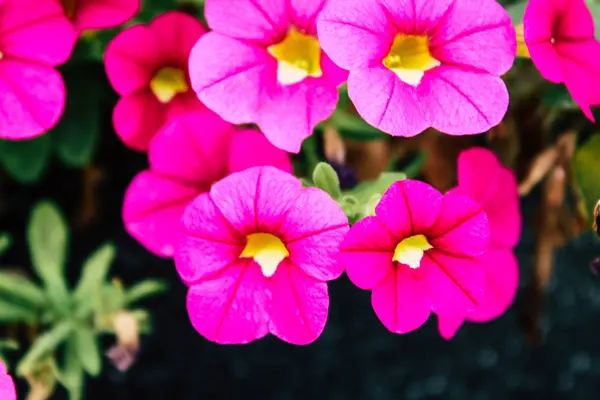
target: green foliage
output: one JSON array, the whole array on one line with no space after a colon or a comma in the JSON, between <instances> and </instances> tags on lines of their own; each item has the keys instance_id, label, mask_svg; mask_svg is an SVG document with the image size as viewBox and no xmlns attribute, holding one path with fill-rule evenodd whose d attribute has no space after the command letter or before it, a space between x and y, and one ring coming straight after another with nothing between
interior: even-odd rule
<instances>
[{"instance_id":1,"label":"green foliage","mask_svg":"<svg viewBox=\"0 0 600 400\"><path fill-rule=\"evenodd\" d=\"M46 134L33 139L20 141L0 140L0 164L10 177L24 184L30 184L35 182L42 176L50 157L50 137Z\"/></svg>"},{"instance_id":2,"label":"green foliage","mask_svg":"<svg viewBox=\"0 0 600 400\"><path fill-rule=\"evenodd\" d=\"M10 237L8 234L4 233L0 233L0 256L10 247L11 241Z\"/></svg>"},{"instance_id":3,"label":"green foliage","mask_svg":"<svg viewBox=\"0 0 600 400\"><path fill-rule=\"evenodd\" d=\"M44 201L34 207L28 224L27 235L33 269L42 282L41 286L27 278L10 272L0 271L0 323L24 323L35 329L42 328L42 332L33 343L17 366L17 374L24 376L45 375L44 383L51 390L55 382L59 381L68 391L71 399L80 399L85 382L85 373L94 376L100 375L102 364L102 352L99 345L99 336L104 333L114 333L113 319L117 313L125 311L132 303L159 293L165 289L164 283L153 280L142 281L128 289L123 288L120 283L107 281L109 270L117 252L113 244L107 243L96 249L83 264L80 279L72 291L64 278L69 240L69 231L64 217L53 203ZM147 310L137 309L132 312L140 325L140 331L148 332L149 328ZM7 235L1 235L0 242L6 248ZM56 360L61 360L58 366Z\"/></svg>"},{"instance_id":4,"label":"green foliage","mask_svg":"<svg viewBox=\"0 0 600 400\"><path fill-rule=\"evenodd\" d=\"M575 152L574 167L577 179L584 198L586 211L590 217L594 208L600 197L600 134L595 134Z\"/></svg>"},{"instance_id":5,"label":"green foliage","mask_svg":"<svg viewBox=\"0 0 600 400\"><path fill-rule=\"evenodd\" d=\"M313 172L313 182L316 187L321 189L326 192L334 199L338 200L341 196L340 180L336 172L331 165L323 162L318 163Z\"/></svg>"}]
</instances>

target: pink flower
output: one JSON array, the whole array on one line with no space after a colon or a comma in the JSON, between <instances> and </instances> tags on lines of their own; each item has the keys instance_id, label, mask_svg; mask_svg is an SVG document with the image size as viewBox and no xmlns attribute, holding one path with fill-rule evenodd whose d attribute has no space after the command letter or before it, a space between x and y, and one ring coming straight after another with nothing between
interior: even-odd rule
<instances>
[{"instance_id":1,"label":"pink flower","mask_svg":"<svg viewBox=\"0 0 600 400\"><path fill-rule=\"evenodd\" d=\"M214 30L201 38L192 51L190 59L190 71L192 84L201 101L227 121L238 124L245 123L256 123L275 146L290 152L298 153L303 140L310 135L317 124L331 115L335 108L338 98L337 86L346 79L346 73L333 64L320 47L317 36L315 21L326 0L206 0L205 13L209 26Z\"/></svg>"},{"instance_id":2,"label":"pink flower","mask_svg":"<svg viewBox=\"0 0 600 400\"><path fill-rule=\"evenodd\" d=\"M476 134L484 132L501 121L508 107L508 92L500 76L509 70L513 63L516 50L515 31L505 10L495 0L330 0L318 20L318 31L323 48L340 67L350 70L348 82L349 95L360 115L370 124L394 136L414 136L430 127L452 135Z\"/></svg>"},{"instance_id":3,"label":"pink flower","mask_svg":"<svg viewBox=\"0 0 600 400\"><path fill-rule=\"evenodd\" d=\"M488 216L490 227L490 248L475 261L485 272L485 296L476 309L468 313L457 313L439 316L439 329L442 336L449 340L454 335L465 319L475 322L487 322L503 314L513 302L517 290L519 277L518 263L512 251L519 241L521 229L521 219L519 205L518 185L512 172L501 165L493 152L482 148L473 148L461 153L458 163L458 187L453 192L462 193L479 202Z\"/></svg>"},{"instance_id":4,"label":"pink flower","mask_svg":"<svg viewBox=\"0 0 600 400\"><path fill-rule=\"evenodd\" d=\"M74 28L77 32L81 32L85 30L90 30L110 28L120 25L132 18L140 10L140 0L59 0L62 4L66 16L72 21Z\"/></svg>"},{"instance_id":5,"label":"pink flower","mask_svg":"<svg viewBox=\"0 0 600 400\"><path fill-rule=\"evenodd\" d=\"M590 105L600 105L600 45L594 36L595 29L593 19L584 0L531 0L527 5L523 19L524 39L533 62L545 79L555 83L564 83L584 113L590 120L595 121L590 109Z\"/></svg>"},{"instance_id":6,"label":"pink flower","mask_svg":"<svg viewBox=\"0 0 600 400\"><path fill-rule=\"evenodd\" d=\"M298 179L273 167L255 167L229 176L212 186L210 192L199 195L185 211L181 228L183 233L175 254L175 261L179 274L189 287L187 305L192 324L199 333L211 341L223 344L246 343L265 336L270 333L287 342L295 344L308 344L317 339L323 330L327 319L329 300L326 281L336 279L344 270L335 260L339 245L348 229L347 218L335 201L323 191L315 188L304 188Z\"/></svg>"},{"instance_id":7,"label":"pink flower","mask_svg":"<svg viewBox=\"0 0 600 400\"><path fill-rule=\"evenodd\" d=\"M155 136L150 145L149 153L150 169L142 172L134 178L125 195L123 217L127 231L148 249L159 256L172 257L177 228L184 209L197 196L208 191L212 184L232 172L240 171L252 166L272 165L290 173L292 169L287 153L273 147L260 132L253 130L236 131L234 127L208 111L200 113L184 115L171 121Z\"/></svg>"},{"instance_id":8,"label":"pink flower","mask_svg":"<svg viewBox=\"0 0 600 400\"><path fill-rule=\"evenodd\" d=\"M206 31L194 17L181 12L168 12L156 18L148 25L135 25L121 32L108 46L105 56L105 64L108 77L113 87L122 97L114 109L113 120L115 130L125 144L136 150L146 151L152 137L170 117L189 111L204 109L191 89L188 79L187 62L190 51L194 43Z\"/></svg>"},{"instance_id":9,"label":"pink flower","mask_svg":"<svg viewBox=\"0 0 600 400\"><path fill-rule=\"evenodd\" d=\"M486 215L479 205L468 197L455 193L442 194L429 185L418 181L405 180L394 183L383 196L375 209L375 215L367 217L353 225L341 246L340 259L351 281L360 288L372 290L372 305L378 317L389 330L396 333L405 333L418 328L428 319L431 311L441 315L465 312L476 308L483 297L484 280L483 269L473 260L487 249L489 241L489 227Z\"/></svg>"},{"instance_id":10,"label":"pink flower","mask_svg":"<svg viewBox=\"0 0 600 400\"><path fill-rule=\"evenodd\" d=\"M54 67L66 61L70 54L76 40L76 36L68 20L64 17L60 4L55 0L2 0L0 4L0 138L16 140L33 138L45 132L56 124L63 112L65 99L65 88L62 78Z\"/></svg>"},{"instance_id":11,"label":"pink flower","mask_svg":"<svg viewBox=\"0 0 600 400\"><path fill-rule=\"evenodd\" d=\"M15 400L17 399L15 387L12 377L8 374L5 366L2 360L0 360L0 399L5 400Z\"/></svg>"}]
</instances>

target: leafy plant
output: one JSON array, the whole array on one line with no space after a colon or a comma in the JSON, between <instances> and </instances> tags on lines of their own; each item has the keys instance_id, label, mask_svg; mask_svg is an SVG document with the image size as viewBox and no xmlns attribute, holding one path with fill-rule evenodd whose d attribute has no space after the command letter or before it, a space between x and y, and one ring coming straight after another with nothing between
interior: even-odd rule
<instances>
[{"instance_id":1,"label":"leafy plant","mask_svg":"<svg viewBox=\"0 0 600 400\"><path fill-rule=\"evenodd\" d=\"M22 323L28 326L31 332L40 331L27 352L17 364L17 373L27 378L31 386L44 387L49 395L57 381L69 391L70 399L80 400L85 381L85 373L95 377L101 373L102 357L98 341L100 334L115 333L114 319L120 313L127 312L134 317L144 332L148 331L148 314L144 309L128 310L137 302L166 289L160 281L146 280L126 289L117 281L108 281L109 270L116 253L113 243L105 243L95 250L82 265L81 275L74 288L70 288L65 278L65 267L68 253L69 231L64 218L55 205L49 202L40 202L33 208L28 225L27 236L32 265L40 282L11 272L0 271L0 323ZM0 234L0 254L7 245L8 238Z\"/></svg>"}]
</instances>

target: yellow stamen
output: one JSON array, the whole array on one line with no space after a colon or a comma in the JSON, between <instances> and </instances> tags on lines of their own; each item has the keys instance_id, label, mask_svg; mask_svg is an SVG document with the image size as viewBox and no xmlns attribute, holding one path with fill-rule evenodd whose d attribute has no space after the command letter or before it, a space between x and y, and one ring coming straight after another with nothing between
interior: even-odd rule
<instances>
[{"instance_id":1,"label":"yellow stamen","mask_svg":"<svg viewBox=\"0 0 600 400\"><path fill-rule=\"evenodd\" d=\"M188 86L184 70L176 68L168 67L164 67L157 72L150 83L150 88L160 102L165 103L170 102L178 93L184 93L188 91Z\"/></svg>"},{"instance_id":2,"label":"yellow stamen","mask_svg":"<svg viewBox=\"0 0 600 400\"><path fill-rule=\"evenodd\" d=\"M394 72L402 81L413 86L418 86L424 76L424 72L440 65L439 61L433 58L429 50L428 36L410 35L398 34L395 39L389 53L383 60L384 66Z\"/></svg>"},{"instance_id":3,"label":"yellow stamen","mask_svg":"<svg viewBox=\"0 0 600 400\"><path fill-rule=\"evenodd\" d=\"M255 233L247 236L247 242L245 247L240 255L241 258L254 258L254 260L261 268L262 272L265 277L269 277L273 276L280 262L284 259L289 256L289 252L281 240L277 237L268 233Z\"/></svg>"},{"instance_id":4,"label":"yellow stamen","mask_svg":"<svg viewBox=\"0 0 600 400\"><path fill-rule=\"evenodd\" d=\"M517 47L517 54L516 52L517 57L526 58L531 58L530 55L529 51L524 39L524 28L523 24L520 24L515 27L516 31Z\"/></svg>"},{"instance_id":5,"label":"yellow stamen","mask_svg":"<svg viewBox=\"0 0 600 400\"><path fill-rule=\"evenodd\" d=\"M420 234L406 238L399 243L396 248L392 260L405 264L414 269L418 268L419 266L425 251L433 248L424 235Z\"/></svg>"},{"instance_id":6,"label":"yellow stamen","mask_svg":"<svg viewBox=\"0 0 600 400\"><path fill-rule=\"evenodd\" d=\"M284 85L291 85L302 81L308 77L320 77L323 75L320 64L321 52L320 45L317 39L309 35L300 32L292 26L284 40L277 44L269 46L267 50L278 61L277 78L280 83Z\"/></svg>"}]
</instances>

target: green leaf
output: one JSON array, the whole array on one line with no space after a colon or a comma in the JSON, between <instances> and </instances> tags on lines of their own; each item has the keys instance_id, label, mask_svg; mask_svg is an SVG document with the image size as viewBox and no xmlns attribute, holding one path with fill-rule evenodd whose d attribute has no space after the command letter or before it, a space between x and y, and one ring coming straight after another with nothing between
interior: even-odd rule
<instances>
[{"instance_id":1,"label":"green leaf","mask_svg":"<svg viewBox=\"0 0 600 400\"><path fill-rule=\"evenodd\" d=\"M50 137L46 134L33 139L16 141L6 140L0 140L0 164L10 177L23 184L31 184L37 182L42 176L47 168L48 163L51 152Z\"/></svg>"},{"instance_id":2,"label":"green leaf","mask_svg":"<svg viewBox=\"0 0 600 400\"><path fill-rule=\"evenodd\" d=\"M76 301L80 301L87 297L88 298L92 297L96 292L100 290L106 279L111 265L114 259L116 252L115 246L111 243L106 243L94 251L84 263L82 269L82 274L74 293L74 297Z\"/></svg>"},{"instance_id":3,"label":"green leaf","mask_svg":"<svg viewBox=\"0 0 600 400\"><path fill-rule=\"evenodd\" d=\"M523 21L523 17L526 6L528 2L527 0L520 0L506 7L506 10L511 18L514 25L520 25Z\"/></svg>"},{"instance_id":4,"label":"green leaf","mask_svg":"<svg viewBox=\"0 0 600 400\"><path fill-rule=\"evenodd\" d=\"M31 372L36 363L40 361L42 358L55 351L60 344L67 339L73 329L73 325L67 320L56 325L51 329L38 337L29 350L20 362L17 370L19 375L26 375Z\"/></svg>"},{"instance_id":5,"label":"green leaf","mask_svg":"<svg viewBox=\"0 0 600 400\"><path fill-rule=\"evenodd\" d=\"M80 327L74 331L74 338L76 343L78 356L81 363L85 371L89 373L92 376L98 376L101 370L101 359L100 350L93 330L85 327Z\"/></svg>"},{"instance_id":6,"label":"green leaf","mask_svg":"<svg viewBox=\"0 0 600 400\"><path fill-rule=\"evenodd\" d=\"M75 338L72 335L66 344L64 356L64 365L62 370L57 378L60 382L68 391L70 400L81 400L84 383L84 372L78 352L78 344Z\"/></svg>"},{"instance_id":7,"label":"green leaf","mask_svg":"<svg viewBox=\"0 0 600 400\"><path fill-rule=\"evenodd\" d=\"M161 281L155 280L146 280L136 284L132 286L126 291L126 295L125 300L128 305L144 299L161 293L165 291L167 287L165 283Z\"/></svg>"},{"instance_id":8,"label":"green leaf","mask_svg":"<svg viewBox=\"0 0 600 400\"><path fill-rule=\"evenodd\" d=\"M96 298L95 310L96 310L103 315L109 315L118 311L124 308L126 304L126 295L121 285L111 283L103 285L100 296Z\"/></svg>"},{"instance_id":9,"label":"green leaf","mask_svg":"<svg viewBox=\"0 0 600 400\"><path fill-rule=\"evenodd\" d=\"M541 92L541 102L546 105L553 108L557 108L567 110L573 110L578 108L578 106L574 101L570 93L564 84L556 84L546 83L543 88Z\"/></svg>"},{"instance_id":10,"label":"green leaf","mask_svg":"<svg viewBox=\"0 0 600 400\"><path fill-rule=\"evenodd\" d=\"M595 134L576 151L574 159L574 170L586 205L585 207L588 214L591 216L596 203L600 197L600 134Z\"/></svg>"},{"instance_id":11,"label":"green leaf","mask_svg":"<svg viewBox=\"0 0 600 400\"><path fill-rule=\"evenodd\" d=\"M408 166L404 168L403 172L408 179L413 179L417 177L421 172L421 170L427 158L427 152L421 152L412 160Z\"/></svg>"},{"instance_id":12,"label":"green leaf","mask_svg":"<svg viewBox=\"0 0 600 400\"><path fill-rule=\"evenodd\" d=\"M0 256L9 248L11 244L11 240L10 236L6 233L0 233Z\"/></svg>"},{"instance_id":13,"label":"green leaf","mask_svg":"<svg viewBox=\"0 0 600 400\"><path fill-rule=\"evenodd\" d=\"M7 299L12 299L29 307L41 309L46 305L47 301L44 291L30 280L25 277L8 272L0 271L0 298Z\"/></svg>"},{"instance_id":14,"label":"green leaf","mask_svg":"<svg viewBox=\"0 0 600 400\"><path fill-rule=\"evenodd\" d=\"M387 138L390 136L374 127L373 127L366 122L358 115L344 110L335 110L330 119L330 120L344 138L349 139L365 141L374 140L382 140Z\"/></svg>"},{"instance_id":15,"label":"green leaf","mask_svg":"<svg viewBox=\"0 0 600 400\"><path fill-rule=\"evenodd\" d=\"M84 166L92 159L96 145L98 141L101 124L100 117L100 105L104 88L108 85L104 70L93 63L71 63L63 68L63 75L67 89L67 96L64 114L52 133L54 149L59 159L68 167L75 167L80 168Z\"/></svg>"},{"instance_id":16,"label":"green leaf","mask_svg":"<svg viewBox=\"0 0 600 400\"><path fill-rule=\"evenodd\" d=\"M341 195L340 183L339 178L336 172L331 165L321 162L317 164L314 170L312 179L316 187L321 189L328 193L334 199L339 199Z\"/></svg>"},{"instance_id":17,"label":"green leaf","mask_svg":"<svg viewBox=\"0 0 600 400\"><path fill-rule=\"evenodd\" d=\"M318 151L317 146L317 142L314 134L304 140L301 147L302 153L305 159L305 165L307 169L307 172L313 171L320 160Z\"/></svg>"},{"instance_id":18,"label":"green leaf","mask_svg":"<svg viewBox=\"0 0 600 400\"><path fill-rule=\"evenodd\" d=\"M68 229L64 218L55 205L51 202L43 201L35 205L30 218L27 233L29 249L33 266L39 277L43 280L49 296L55 306L62 311L67 309L69 302L67 287L64 277L64 271L68 242Z\"/></svg>"},{"instance_id":19,"label":"green leaf","mask_svg":"<svg viewBox=\"0 0 600 400\"><path fill-rule=\"evenodd\" d=\"M383 172L377 180L362 182L351 190L347 192L350 195L354 196L360 204L367 204L376 194L383 195L387 190L394 182L406 179L406 175L404 173L394 172Z\"/></svg>"},{"instance_id":20,"label":"green leaf","mask_svg":"<svg viewBox=\"0 0 600 400\"><path fill-rule=\"evenodd\" d=\"M35 322L37 319L37 313L29 308L6 300L7 299L0 299L0 323L23 322Z\"/></svg>"}]
</instances>

